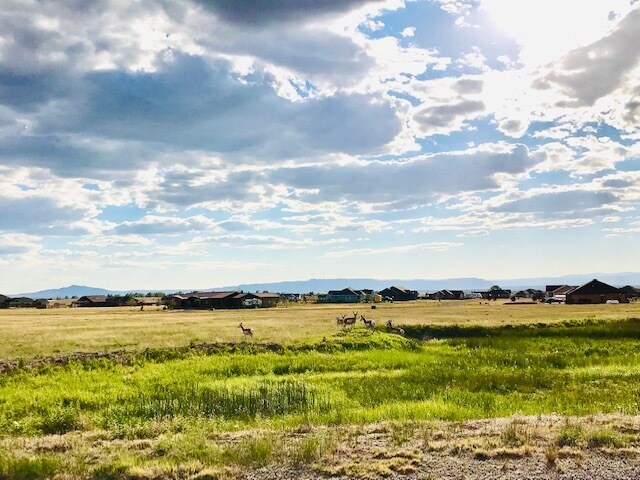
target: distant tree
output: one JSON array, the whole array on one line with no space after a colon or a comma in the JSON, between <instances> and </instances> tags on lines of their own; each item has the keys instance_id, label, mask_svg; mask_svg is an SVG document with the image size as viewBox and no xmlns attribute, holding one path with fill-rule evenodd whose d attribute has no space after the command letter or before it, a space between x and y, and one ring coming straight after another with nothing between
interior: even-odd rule
<instances>
[{"instance_id":1,"label":"distant tree","mask_svg":"<svg viewBox=\"0 0 640 480\"><path fill-rule=\"evenodd\" d=\"M494 286L490 287L489 291L502 290L502 288L501 287L497 285L492 285Z\"/></svg>"},{"instance_id":2,"label":"distant tree","mask_svg":"<svg viewBox=\"0 0 640 480\"><path fill-rule=\"evenodd\" d=\"M163 292L159 291L155 292L148 292L146 295L146 297L158 297L162 298L166 296L167 295Z\"/></svg>"}]
</instances>

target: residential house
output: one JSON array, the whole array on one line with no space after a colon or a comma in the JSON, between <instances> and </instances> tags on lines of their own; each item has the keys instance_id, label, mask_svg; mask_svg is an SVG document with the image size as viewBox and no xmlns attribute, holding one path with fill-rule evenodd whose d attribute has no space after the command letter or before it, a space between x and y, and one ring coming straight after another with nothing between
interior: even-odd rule
<instances>
[{"instance_id":1,"label":"residential house","mask_svg":"<svg viewBox=\"0 0 640 480\"><path fill-rule=\"evenodd\" d=\"M297 302L301 301L301 294L295 293L281 293L280 295L279 293L281 301Z\"/></svg>"},{"instance_id":2,"label":"residential house","mask_svg":"<svg viewBox=\"0 0 640 480\"><path fill-rule=\"evenodd\" d=\"M475 292L473 293L478 293L485 299L493 300L500 299L507 299L511 297L513 291L506 289L499 288L491 290Z\"/></svg>"},{"instance_id":3,"label":"residential house","mask_svg":"<svg viewBox=\"0 0 640 480\"><path fill-rule=\"evenodd\" d=\"M262 308L271 308L277 306L280 300L280 296L278 293L268 292L262 292L260 293L256 293L253 295L262 301Z\"/></svg>"},{"instance_id":4,"label":"residential house","mask_svg":"<svg viewBox=\"0 0 640 480\"><path fill-rule=\"evenodd\" d=\"M162 302L162 297L150 297L144 296L142 297L133 297L134 305L139 306L153 306L158 305Z\"/></svg>"},{"instance_id":5,"label":"residential house","mask_svg":"<svg viewBox=\"0 0 640 480\"><path fill-rule=\"evenodd\" d=\"M620 291L624 292L627 296L627 298L631 299L635 299L640 298L640 288L635 287L630 285L626 285L626 286L620 288Z\"/></svg>"},{"instance_id":6,"label":"residential house","mask_svg":"<svg viewBox=\"0 0 640 480\"><path fill-rule=\"evenodd\" d=\"M225 309L252 307L256 306L266 308L274 306L278 303L280 298L279 294L267 292L253 294L234 291L228 291L224 292L195 292L187 294L177 294L166 297L162 302L174 309L198 309L202 310Z\"/></svg>"},{"instance_id":7,"label":"residential house","mask_svg":"<svg viewBox=\"0 0 640 480\"><path fill-rule=\"evenodd\" d=\"M376 293L374 290L370 289L363 289L358 291L362 294L363 300L365 302L373 302Z\"/></svg>"},{"instance_id":8,"label":"residential house","mask_svg":"<svg viewBox=\"0 0 640 480\"><path fill-rule=\"evenodd\" d=\"M465 298L464 291L460 290L452 290L444 289L433 293L426 295L426 298L433 300L461 300Z\"/></svg>"},{"instance_id":9,"label":"residential house","mask_svg":"<svg viewBox=\"0 0 640 480\"><path fill-rule=\"evenodd\" d=\"M51 309L52 308L68 308L75 307L77 300L75 299L48 299L46 300L42 300L39 308Z\"/></svg>"},{"instance_id":10,"label":"residential house","mask_svg":"<svg viewBox=\"0 0 640 480\"><path fill-rule=\"evenodd\" d=\"M407 289L401 286L393 286L386 288L379 292L383 299L388 298L392 299L394 301L407 301L414 300L418 299L419 295L417 291Z\"/></svg>"},{"instance_id":11,"label":"residential house","mask_svg":"<svg viewBox=\"0 0 640 480\"><path fill-rule=\"evenodd\" d=\"M37 306L36 300L26 297L14 297L9 299L6 303L9 308L32 308Z\"/></svg>"},{"instance_id":12,"label":"residential house","mask_svg":"<svg viewBox=\"0 0 640 480\"><path fill-rule=\"evenodd\" d=\"M265 292L260 293L238 293L233 298L234 304L234 308L269 308L274 307L278 304L280 297L278 293Z\"/></svg>"},{"instance_id":13,"label":"residential house","mask_svg":"<svg viewBox=\"0 0 640 480\"><path fill-rule=\"evenodd\" d=\"M518 298L540 299L544 297L544 293L543 291L531 288L527 289L521 290L512 295Z\"/></svg>"},{"instance_id":14,"label":"residential house","mask_svg":"<svg viewBox=\"0 0 640 480\"><path fill-rule=\"evenodd\" d=\"M566 293L566 304L601 304L610 301L617 301L621 303L628 303L628 299L626 293L615 287L594 279Z\"/></svg>"},{"instance_id":15,"label":"residential house","mask_svg":"<svg viewBox=\"0 0 640 480\"><path fill-rule=\"evenodd\" d=\"M354 290L350 288L346 288L342 290L330 290L327 294L325 298L325 303L358 303L362 302L364 298L364 294L362 292Z\"/></svg>"},{"instance_id":16,"label":"residential house","mask_svg":"<svg viewBox=\"0 0 640 480\"><path fill-rule=\"evenodd\" d=\"M108 299L107 295L87 295L79 298L76 302L78 307L96 307L115 306L113 301Z\"/></svg>"}]
</instances>

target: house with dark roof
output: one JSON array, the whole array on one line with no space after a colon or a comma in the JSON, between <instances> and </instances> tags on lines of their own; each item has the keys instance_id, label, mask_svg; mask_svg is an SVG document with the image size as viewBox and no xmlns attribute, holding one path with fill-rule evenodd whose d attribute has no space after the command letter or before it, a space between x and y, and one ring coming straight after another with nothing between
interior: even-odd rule
<instances>
[{"instance_id":1,"label":"house with dark roof","mask_svg":"<svg viewBox=\"0 0 640 480\"><path fill-rule=\"evenodd\" d=\"M30 308L37 306L36 300L26 297L15 297L9 298L6 302L8 308Z\"/></svg>"},{"instance_id":2,"label":"house with dark roof","mask_svg":"<svg viewBox=\"0 0 640 480\"><path fill-rule=\"evenodd\" d=\"M236 308L236 303L233 298L239 293L235 291L227 291L225 292L196 292L185 294L173 295L167 299L167 303L174 308L185 309L200 309L204 310Z\"/></svg>"},{"instance_id":3,"label":"house with dark roof","mask_svg":"<svg viewBox=\"0 0 640 480\"><path fill-rule=\"evenodd\" d=\"M270 292L256 293L247 293L235 291L226 291L224 292L196 292L185 294L176 294L166 297L162 302L174 309L197 309L201 310L224 309L228 309L254 307L259 307L266 308L276 306L280 298L279 294Z\"/></svg>"},{"instance_id":4,"label":"house with dark roof","mask_svg":"<svg viewBox=\"0 0 640 480\"><path fill-rule=\"evenodd\" d=\"M460 300L464 299L464 291L460 290L452 290L444 289L433 293L425 295L427 299L436 300Z\"/></svg>"},{"instance_id":5,"label":"house with dark roof","mask_svg":"<svg viewBox=\"0 0 640 480\"><path fill-rule=\"evenodd\" d=\"M552 291L550 296L561 295L565 295L572 290L576 289L577 287L578 286L563 285L558 287Z\"/></svg>"},{"instance_id":6,"label":"house with dark roof","mask_svg":"<svg viewBox=\"0 0 640 480\"><path fill-rule=\"evenodd\" d=\"M556 284L552 284L550 285L546 285L545 290L545 294L547 294L547 296L552 296L553 294L552 292L558 288L562 287L564 285Z\"/></svg>"},{"instance_id":7,"label":"house with dark roof","mask_svg":"<svg viewBox=\"0 0 640 480\"><path fill-rule=\"evenodd\" d=\"M626 285L626 286L620 288L620 290L626 294L628 299L633 299L640 298L640 288L635 287L630 285Z\"/></svg>"},{"instance_id":8,"label":"house with dark roof","mask_svg":"<svg viewBox=\"0 0 640 480\"><path fill-rule=\"evenodd\" d=\"M116 306L113 302L109 302L108 296L104 295L87 295L79 298L76 302L77 307L95 307Z\"/></svg>"},{"instance_id":9,"label":"house with dark roof","mask_svg":"<svg viewBox=\"0 0 640 480\"><path fill-rule=\"evenodd\" d=\"M364 295L361 291L357 291L350 288L346 288L342 290L330 290L327 294L324 300L327 303L359 303L363 301Z\"/></svg>"},{"instance_id":10,"label":"house with dark roof","mask_svg":"<svg viewBox=\"0 0 640 480\"><path fill-rule=\"evenodd\" d=\"M392 286L382 290L378 292L383 298L389 298L395 301L407 301L414 300L418 299L419 295L417 291L407 289L401 286Z\"/></svg>"},{"instance_id":11,"label":"house with dark roof","mask_svg":"<svg viewBox=\"0 0 640 480\"><path fill-rule=\"evenodd\" d=\"M500 288L490 290L486 291L473 292L475 293L479 293L483 298L491 300L502 299L507 299L511 297L512 291L508 289L507 290Z\"/></svg>"},{"instance_id":12,"label":"house with dark roof","mask_svg":"<svg viewBox=\"0 0 640 480\"><path fill-rule=\"evenodd\" d=\"M617 301L621 303L628 303L628 299L626 293L615 287L594 279L566 293L566 304L601 304L610 301Z\"/></svg>"},{"instance_id":13,"label":"house with dark roof","mask_svg":"<svg viewBox=\"0 0 640 480\"><path fill-rule=\"evenodd\" d=\"M539 299L543 298L545 294L541 291L536 289L530 288L527 289L521 290L512 295L516 297L517 298L524 298Z\"/></svg>"}]
</instances>

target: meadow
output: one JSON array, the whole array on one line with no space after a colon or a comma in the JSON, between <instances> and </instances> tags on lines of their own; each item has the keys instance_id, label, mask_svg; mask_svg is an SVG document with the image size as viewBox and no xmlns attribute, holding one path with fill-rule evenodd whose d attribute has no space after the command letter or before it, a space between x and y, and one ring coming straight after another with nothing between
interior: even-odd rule
<instances>
[{"instance_id":1,"label":"meadow","mask_svg":"<svg viewBox=\"0 0 640 480\"><path fill-rule=\"evenodd\" d=\"M640 431L635 421L640 413L640 322L637 304L581 307L535 305L517 306L417 302L384 306L370 313L372 318L391 318L405 329L405 337L357 327L345 332L335 325L336 312L347 313L344 306L304 306L258 311L199 312L67 311L3 311L1 325L16 350L3 344L3 357L23 359L0 378L0 478L174 478L236 477L245 469L278 464L313 467L324 473L368 478L411 470L428 449L442 448L443 430L463 422L499 418L557 416L569 419L546 434L512 420L506 423L492 439L455 447L455 453L470 447L476 457L509 447L527 455L527 444L545 438L543 448L549 458L565 447L639 449ZM341 460L365 431L385 438L399 453L391 458L386 450L365 465ZM128 354L112 358L82 358L59 365L54 361L28 362L35 355L55 356L76 349L107 349L128 347ZM244 343L236 326L240 320L256 328L256 339ZM619 419L597 428L580 420L604 415ZM16 317L25 319L24 331L18 330ZM45 323L60 324L62 332ZM374 464L383 470L371 472Z\"/></svg>"},{"instance_id":2,"label":"meadow","mask_svg":"<svg viewBox=\"0 0 640 480\"><path fill-rule=\"evenodd\" d=\"M62 354L77 351L86 352L174 347L195 343L238 342L244 340L238 326L239 321L255 330L255 342L291 343L314 336L329 335L336 332L336 317L356 310L380 324L390 319L396 324L408 325L419 324L499 325L503 324L544 323L590 319L620 319L640 317L640 303L609 305L528 305L506 306L501 302L455 301L447 302L417 301L378 305L375 311L367 305L293 304L272 309L200 311L168 311L148 307L143 311L136 307L55 309L47 310L23 309L0 310L0 360Z\"/></svg>"}]
</instances>

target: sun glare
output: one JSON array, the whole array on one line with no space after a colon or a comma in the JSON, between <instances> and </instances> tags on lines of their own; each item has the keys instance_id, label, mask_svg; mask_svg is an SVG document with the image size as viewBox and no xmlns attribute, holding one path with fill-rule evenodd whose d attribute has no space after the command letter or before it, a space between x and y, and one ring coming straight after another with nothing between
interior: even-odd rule
<instances>
[{"instance_id":1,"label":"sun glare","mask_svg":"<svg viewBox=\"0 0 640 480\"><path fill-rule=\"evenodd\" d=\"M520 61L528 65L542 64L560 56L575 48L588 44L607 34L623 16L627 14L632 8L627 0L615 0L604 2L577 0L482 0L480 9L486 12L494 23L496 28L503 30L522 46Z\"/></svg>"}]
</instances>

